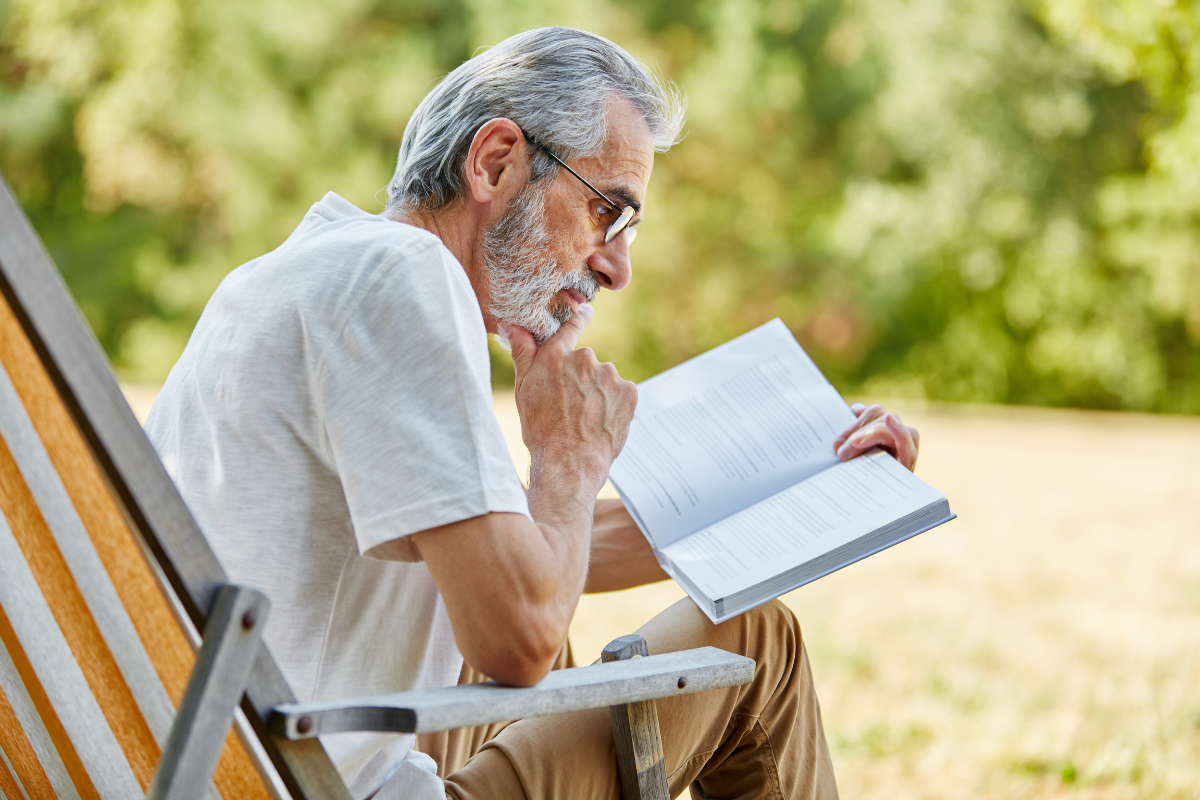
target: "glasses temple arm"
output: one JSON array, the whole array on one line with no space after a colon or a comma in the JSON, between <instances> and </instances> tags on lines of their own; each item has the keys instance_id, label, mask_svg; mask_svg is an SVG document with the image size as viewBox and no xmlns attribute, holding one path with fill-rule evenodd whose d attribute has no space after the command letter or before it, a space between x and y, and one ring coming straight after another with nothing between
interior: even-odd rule
<instances>
[{"instance_id":1,"label":"glasses temple arm","mask_svg":"<svg viewBox=\"0 0 1200 800\"><path fill-rule=\"evenodd\" d=\"M624 206L613 201L595 187L550 150L540 143L525 135L527 141L544 152L579 180L596 194L608 203L616 208L624 209Z\"/></svg>"}]
</instances>

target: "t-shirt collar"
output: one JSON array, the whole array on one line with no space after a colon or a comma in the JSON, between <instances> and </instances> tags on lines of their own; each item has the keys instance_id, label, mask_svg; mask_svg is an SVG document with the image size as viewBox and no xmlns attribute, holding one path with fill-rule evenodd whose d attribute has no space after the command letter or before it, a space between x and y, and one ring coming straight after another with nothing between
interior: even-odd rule
<instances>
[{"instance_id":1,"label":"t-shirt collar","mask_svg":"<svg viewBox=\"0 0 1200 800\"><path fill-rule=\"evenodd\" d=\"M369 214L333 192L329 191L324 195L319 204L327 211L332 213L325 215L339 218L343 218L357 216L369 216Z\"/></svg>"}]
</instances>

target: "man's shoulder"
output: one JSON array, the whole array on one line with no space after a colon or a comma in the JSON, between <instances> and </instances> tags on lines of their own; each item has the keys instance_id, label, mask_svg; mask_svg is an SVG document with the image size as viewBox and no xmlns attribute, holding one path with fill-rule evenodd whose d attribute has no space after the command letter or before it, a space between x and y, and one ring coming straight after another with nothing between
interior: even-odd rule
<instances>
[{"instance_id":1,"label":"man's shoulder","mask_svg":"<svg viewBox=\"0 0 1200 800\"><path fill-rule=\"evenodd\" d=\"M392 305L397 313L434 298L451 296L463 300L473 296L465 270L437 236L425 230L362 211L331 192L311 207L296 230L278 248L232 271L214 296L216 307L238 312L252 307L265 325L278 323L268 318L273 311L307 318L314 314L329 321L343 320L373 298L376 304Z\"/></svg>"},{"instance_id":2,"label":"man's shoulder","mask_svg":"<svg viewBox=\"0 0 1200 800\"><path fill-rule=\"evenodd\" d=\"M335 346L324 354L329 356L345 345L356 352L377 348L390 353L389 357L418 371L416 362L435 362L444 367L452 363L451 350L477 369L487 370L486 335L478 303L465 270L439 237L424 229L360 211L334 195L328 195L309 212L321 218L288 242L289 251L282 253L282 275L292 271L301 276L299 285L288 287L295 319L302 320L309 336L331 333L333 337L320 337Z\"/></svg>"},{"instance_id":3,"label":"man's shoulder","mask_svg":"<svg viewBox=\"0 0 1200 800\"><path fill-rule=\"evenodd\" d=\"M370 272L390 269L398 265L405 266L405 274L416 280L460 272L465 279L465 273L453 255L436 235L421 228L365 212L330 192L319 202L313 205L299 228L277 252L287 260L305 264L322 276L337 279L339 273L356 266Z\"/></svg>"}]
</instances>

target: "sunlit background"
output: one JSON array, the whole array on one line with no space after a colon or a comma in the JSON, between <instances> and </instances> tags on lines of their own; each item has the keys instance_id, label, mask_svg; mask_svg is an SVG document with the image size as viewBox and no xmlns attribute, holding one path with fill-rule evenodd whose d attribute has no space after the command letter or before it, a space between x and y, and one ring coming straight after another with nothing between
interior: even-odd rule
<instances>
[{"instance_id":1,"label":"sunlit background","mask_svg":"<svg viewBox=\"0 0 1200 800\"><path fill-rule=\"evenodd\" d=\"M921 475L947 493L961 520L787 597L806 627L844 796L890 798L1031 797L1200 798L1200 419L1200 377L1200 112L1190 75L1200 64L1200 17L1188 3L1168 0L857 0L503 2L499 0L0 0L0 168L39 231L123 381L152 394L180 353L209 295L230 269L280 244L312 203L331 190L376 213L407 116L436 79L481 47L538 24L574 24L612 38L688 92L691 116L684 142L656 163L629 290L602 296L585 342L632 379L643 379L778 315L847 397L889 399L925 432ZM635 626L679 591L671 584L584 602L573 636L591 649ZM509 363L494 352L499 410L512 429ZM1158 413L1150 416L1002 409L1001 404Z\"/></svg>"}]
</instances>

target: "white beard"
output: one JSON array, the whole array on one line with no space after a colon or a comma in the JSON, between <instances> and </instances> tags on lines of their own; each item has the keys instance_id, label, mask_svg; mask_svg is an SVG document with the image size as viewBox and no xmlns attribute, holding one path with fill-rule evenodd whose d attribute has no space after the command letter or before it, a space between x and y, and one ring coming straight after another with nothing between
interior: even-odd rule
<instances>
[{"instance_id":1,"label":"white beard","mask_svg":"<svg viewBox=\"0 0 1200 800\"><path fill-rule=\"evenodd\" d=\"M484 234L483 256L488 282L490 301L488 311L493 318L528 330L539 346L552 336L574 314L569 304L551 312L549 305L563 289L575 289L590 303L598 293L598 284L592 272L585 268L573 274L561 275L550 247L551 237L545 222L545 197L548 181L538 181L522 190L499 221ZM508 343L501 337L502 345Z\"/></svg>"}]
</instances>

